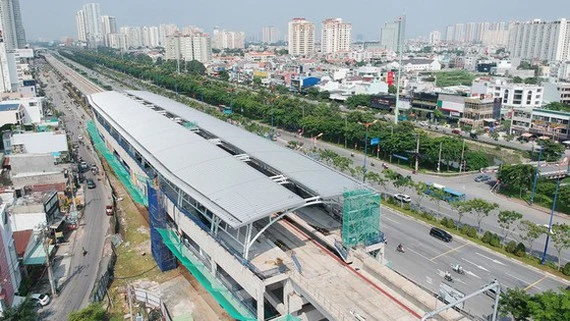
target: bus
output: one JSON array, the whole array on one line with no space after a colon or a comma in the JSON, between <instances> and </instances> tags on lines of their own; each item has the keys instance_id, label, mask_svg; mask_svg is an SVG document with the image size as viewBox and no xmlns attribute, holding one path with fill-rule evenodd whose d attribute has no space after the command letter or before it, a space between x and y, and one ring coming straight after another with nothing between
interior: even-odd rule
<instances>
[{"instance_id":1,"label":"bus","mask_svg":"<svg viewBox=\"0 0 570 321\"><path fill-rule=\"evenodd\" d=\"M465 198L465 193L458 191L452 189L444 186L444 185L436 183L426 183L427 189L423 192L428 195L433 195L436 190L442 191L438 196L441 199L447 202L465 201L466 197Z\"/></svg>"}]
</instances>

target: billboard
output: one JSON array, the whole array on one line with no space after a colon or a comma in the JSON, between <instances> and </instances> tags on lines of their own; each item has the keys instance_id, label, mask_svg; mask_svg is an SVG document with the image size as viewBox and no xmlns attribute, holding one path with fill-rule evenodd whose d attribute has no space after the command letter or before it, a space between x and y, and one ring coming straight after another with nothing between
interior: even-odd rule
<instances>
[{"instance_id":1,"label":"billboard","mask_svg":"<svg viewBox=\"0 0 570 321\"><path fill-rule=\"evenodd\" d=\"M395 76L395 72L394 71L390 71L387 73L386 82L389 85L387 86L392 86L394 83Z\"/></svg>"}]
</instances>

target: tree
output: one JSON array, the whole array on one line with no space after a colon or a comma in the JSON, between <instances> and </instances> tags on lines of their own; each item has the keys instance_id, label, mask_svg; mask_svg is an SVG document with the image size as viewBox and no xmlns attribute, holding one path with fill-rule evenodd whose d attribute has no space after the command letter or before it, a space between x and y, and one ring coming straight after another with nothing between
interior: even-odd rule
<instances>
[{"instance_id":1,"label":"tree","mask_svg":"<svg viewBox=\"0 0 570 321\"><path fill-rule=\"evenodd\" d=\"M469 207L466 201L455 201L457 202L452 202L451 205L456 211L458 215L458 223L461 224L461 221L464 215L469 212Z\"/></svg>"},{"instance_id":2,"label":"tree","mask_svg":"<svg viewBox=\"0 0 570 321\"><path fill-rule=\"evenodd\" d=\"M519 233L519 237L522 242L526 242L528 246L527 246L529 253L532 253L533 248L533 244L536 239L546 232L545 228L532 222L528 220L523 220L518 223Z\"/></svg>"},{"instance_id":3,"label":"tree","mask_svg":"<svg viewBox=\"0 0 570 321\"><path fill-rule=\"evenodd\" d=\"M542 157L541 161L552 162L558 161L564 153L565 148L562 144L555 142L551 140L543 140L541 143L542 153ZM536 152L531 155L534 161L538 159L539 153Z\"/></svg>"},{"instance_id":4,"label":"tree","mask_svg":"<svg viewBox=\"0 0 570 321\"><path fill-rule=\"evenodd\" d=\"M371 97L370 95L360 94L356 94L358 95L353 95L349 97L346 101L346 105L351 108L355 108L359 106L371 107L370 106Z\"/></svg>"},{"instance_id":5,"label":"tree","mask_svg":"<svg viewBox=\"0 0 570 321\"><path fill-rule=\"evenodd\" d=\"M533 180L535 173L535 169L532 165L528 164L520 164L516 165L503 165L497 174L497 178L501 183L501 188L505 188L513 190L519 190L519 197L523 198L522 197L522 192L530 190Z\"/></svg>"},{"instance_id":6,"label":"tree","mask_svg":"<svg viewBox=\"0 0 570 321\"><path fill-rule=\"evenodd\" d=\"M186 69L190 74L194 74L205 75L206 69L204 65L200 62L196 60L193 60L186 63Z\"/></svg>"},{"instance_id":7,"label":"tree","mask_svg":"<svg viewBox=\"0 0 570 321\"><path fill-rule=\"evenodd\" d=\"M531 296L523 290L518 288L513 289L507 289L506 292L501 293L499 301L499 312L501 316L511 316L516 321L526 321L530 319L531 313L529 305L530 299L531 301Z\"/></svg>"},{"instance_id":8,"label":"tree","mask_svg":"<svg viewBox=\"0 0 570 321\"><path fill-rule=\"evenodd\" d=\"M106 320L107 315L105 309L99 304L92 304L80 310L73 312L69 315L68 321L102 321Z\"/></svg>"},{"instance_id":9,"label":"tree","mask_svg":"<svg viewBox=\"0 0 570 321\"><path fill-rule=\"evenodd\" d=\"M405 192L407 188L413 186L413 182L410 175L403 177L405 176L400 175L393 183L394 187L396 187L399 193L401 193Z\"/></svg>"},{"instance_id":10,"label":"tree","mask_svg":"<svg viewBox=\"0 0 570 321\"><path fill-rule=\"evenodd\" d=\"M477 220L479 231L481 228L481 223L483 219L489 216L491 212L500 206L496 203L490 203L480 198L477 198L466 201L469 212L475 215Z\"/></svg>"},{"instance_id":11,"label":"tree","mask_svg":"<svg viewBox=\"0 0 570 321\"><path fill-rule=\"evenodd\" d=\"M517 84L519 83L523 83L523 79L521 77L517 76L516 75L513 79L513 83Z\"/></svg>"},{"instance_id":12,"label":"tree","mask_svg":"<svg viewBox=\"0 0 570 321\"><path fill-rule=\"evenodd\" d=\"M413 185L415 189L417 194L416 201L417 206L420 207L423 200L427 195L425 192L426 191L428 187L427 186L424 182L419 182Z\"/></svg>"},{"instance_id":13,"label":"tree","mask_svg":"<svg viewBox=\"0 0 570 321\"><path fill-rule=\"evenodd\" d=\"M397 87L393 85L389 85L388 89L388 93L391 94L396 94L397 90Z\"/></svg>"},{"instance_id":14,"label":"tree","mask_svg":"<svg viewBox=\"0 0 570 321\"><path fill-rule=\"evenodd\" d=\"M223 80L226 81L230 80L229 79L229 75L227 71L225 70L220 70L218 73L218 77Z\"/></svg>"},{"instance_id":15,"label":"tree","mask_svg":"<svg viewBox=\"0 0 570 321\"><path fill-rule=\"evenodd\" d=\"M554 224L551 231L550 236L553 246L556 250L558 255L558 271L561 267L561 252L565 249L570 248L570 226L566 224Z\"/></svg>"},{"instance_id":16,"label":"tree","mask_svg":"<svg viewBox=\"0 0 570 321\"><path fill-rule=\"evenodd\" d=\"M550 290L534 295L528 303L533 321L565 321L570 320L570 291L566 290L559 293Z\"/></svg>"},{"instance_id":17,"label":"tree","mask_svg":"<svg viewBox=\"0 0 570 321\"><path fill-rule=\"evenodd\" d=\"M38 314L34 302L30 298L26 298L22 303L17 306L6 309L2 312L2 316L0 318L1 321L33 321L38 320Z\"/></svg>"},{"instance_id":18,"label":"tree","mask_svg":"<svg viewBox=\"0 0 570 321\"><path fill-rule=\"evenodd\" d=\"M542 107L545 109L556 111L559 111L570 112L570 105L558 102L552 102Z\"/></svg>"},{"instance_id":19,"label":"tree","mask_svg":"<svg viewBox=\"0 0 570 321\"><path fill-rule=\"evenodd\" d=\"M513 226L516 221L520 220L523 216L519 213L515 211L500 211L498 215L498 221L499 225L501 228L504 241L508 238L509 234L513 232Z\"/></svg>"}]
</instances>

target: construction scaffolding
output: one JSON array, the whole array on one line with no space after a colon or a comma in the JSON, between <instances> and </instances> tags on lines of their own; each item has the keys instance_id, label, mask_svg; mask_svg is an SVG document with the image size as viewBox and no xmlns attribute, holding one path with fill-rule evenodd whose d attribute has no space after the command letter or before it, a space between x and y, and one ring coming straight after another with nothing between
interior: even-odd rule
<instances>
[{"instance_id":1,"label":"construction scaffolding","mask_svg":"<svg viewBox=\"0 0 570 321\"><path fill-rule=\"evenodd\" d=\"M113 153L108 149L103 140L99 135L98 131L93 121L87 121L87 130L93 142L94 146L105 159L123 185L127 190L135 202L143 205L148 206L148 201L144 194L132 181L130 172L125 169L125 168Z\"/></svg>"},{"instance_id":2,"label":"construction scaffolding","mask_svg":"<svg viewBox=\"0 0 570 321\"><path fill-rule=\"evenodd\" d=\"M368 189L359 189L344 192L344 197L342 223L342 239L344 246L349 247L360 245L368 246L380 242L380 195Z\"/></svg>"},{"instance_id":3,"label":"construction scaffolding","mask_svg":"<svg viewBox=\"0 0 570 321\"><path fill-rule=\"evenodd\" d=\"M159 189L149 183L147 185L149 208L148 206L149 214L149 220L151 243L151 252L153 257L161 271L167 271L176 268L177 264L174 256L169 249L164 243L161 235L158 230L167 228L166 215L163 204L164 201Z\"/></svg>"}]
</instances>

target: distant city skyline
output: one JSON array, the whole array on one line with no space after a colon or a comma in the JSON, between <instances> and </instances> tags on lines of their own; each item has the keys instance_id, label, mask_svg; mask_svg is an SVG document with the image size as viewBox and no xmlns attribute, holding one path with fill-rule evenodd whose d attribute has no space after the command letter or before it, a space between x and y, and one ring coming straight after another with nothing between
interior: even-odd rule
<instances>
[{"instance_id":1,"label":"distant city skyline","mask_svg":"<svg viewBox=\"0 0 570 321\"><path fill-rule=\"evenodd\" d=\"M92 2L100 3L102 15L116 16L118 26L149 26L164 23L173 23L180 26L191 25L198 26L211 33L216 25L223 29L244 31L248 39L252 36L260 39L262 26L274 25L281 30L286 30L288 21L296 17L303 17L316 23L317 34L320 34L320 21L327 18L341 18L352 23L353 34L362 36L362 40L378 40L381 27L387 22L393 21L405 11L407 17L406 38L427 37L432 30L445 31L446 26L458 23L493 21L524 21L533 19L552 20L563 18L560 14L570 13L570 3L562 0L546 0L521 6L519 0L506 0L498 2L489 0L480 0L474 8L469 1L463 5L457 1L439 0L428 2L420 0L409 0L398 4L377 2L365 0L347 6L346 1L330 0L325 2L292 0L276 11L276 4L268 6L266 1L250 0L245 4L227 0L197 1L190 2L165 0L159 2L148 0L128 0L116 1L107 0L93 1L59 0L56 8L52 2L21 1L24 26L31 41L39 38L57 40L64 36L77 38L75 14L85 4ZM435 19L425 19L432 14Z\"/></svg>"}]
</instances>

